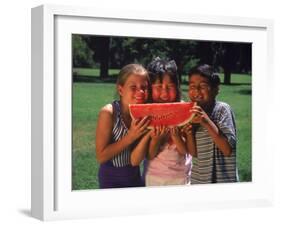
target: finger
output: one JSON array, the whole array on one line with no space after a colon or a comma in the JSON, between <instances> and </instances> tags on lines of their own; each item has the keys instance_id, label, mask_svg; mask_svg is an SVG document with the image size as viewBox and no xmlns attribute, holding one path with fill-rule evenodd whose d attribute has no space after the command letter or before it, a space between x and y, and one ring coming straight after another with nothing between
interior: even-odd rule
<instances>
[{"instance_id":1,"label":"finger","mask_svg":"<svg viewBox=\"0 0 281 226\"><path fill-rule=\"evenodd\" d=\"M146 130L150 123L150 121L146 121L141 127L138 128L141 130Z\"/></svg>"},{"instance_id":2,"label":"finger","mask_svg":"<svg viewBox=\"0 0 281 226\"><path fill-rule=\"evenodd\" d=\"M136 118L138 119L132 119L131 125L135 126L136 125L140 122L141 118Z\"/></svg>"},{"instance_id":3,"label":"finger","mask_svg":"<svg viewBox=\"0 0 281 226\"><path fill-rule=\"evenodd\" d=\"M157 136L157 128L155 127L153 127L153 135L156 136Z\"/></svg>"},{"instance_id":4,"label":"finger","mask_svg":"<svg viewBox=\"0 0 281 226\"><path fill-rule=\"evenodd\" d=\"M159 132L159 127L157 125L155 128L154 126L155 132L155 136L158 136Z\"/></svg>"},{"instance_id":5,"label":"finger","mask_svg":"<svg viewBox=\"0 0 281 226\"><path fill-rule=\"evenodd\" d=\"M165 126L163 126L162 134L165 135L169 132L169 128Z\"/></svg>"},{"instance_id":6,"label":"finger","mask_svg":"<svg viewBox=\"0 0 281 226\"><path fill-rule=\"evenodd\" d=\"M197 105L195 106L193 106L192 109L196 109L200 111L203 109L199 106Z\"/></svg>"},{"instance_id":7,"label":"finger","mask_svg":"<svg viewBox=\"0 0 281 226\"><path fill-rule=\"evenodd\" d=\"M198 114L202 113L200 110L196 109L191 109L190 112L193 113Z\"/></svg>"},{"instance_id":8,"label":"finger","mask_svg":"<svg viewBox=\"0 0 281 226\"><path fill-rule=\"evenodd\" d=\"M137 125L139 128L146 124L148 121L148 125L150 123L149 116L145 116L145 117L138 121Z\"/></svg>"}]
</instances>

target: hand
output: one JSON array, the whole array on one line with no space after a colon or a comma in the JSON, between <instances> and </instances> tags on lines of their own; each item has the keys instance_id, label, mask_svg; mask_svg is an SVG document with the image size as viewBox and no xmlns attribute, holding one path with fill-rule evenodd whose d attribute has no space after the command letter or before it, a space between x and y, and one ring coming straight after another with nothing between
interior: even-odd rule
<instances>
[{"instance_id":1,"label":"hand","mask_svg":"<svg viewBox=\"0 0 281 226\"><path fill-rule=\"evenodd\" d=\"M132 121L130 127L128 131L128 136L130 136L132 140L136 140L148 131L147 128L150 122L150 120L148 117L148 116L141 119L132 119Z\"/></svg>"},{"instance_id":2,"label":"hand","mask_svg":"<svg viewBox=\"0 0 281 226\"><path fill-rule=\"evenodd\" d=\"M163 126L156 126L158 127L154 127L151 131L150 133L151 139L156 140L164 140L162 139L166 138L167 135L169 131L167 127Z\"/></svg>"},{"instance_id":3,"label":"hand","mask_svg":"<svg viewBox=\"0 0 281 226\"><path fill-rule=\"evenodd\" d=\"M190 136L193 135L193 127L191 123L189 123L185 125L181 130L181 132L185 134L186 136Z\"/></svg>"},{"instance_id":4,"label":"hand","mask_svg":"<svg viewBox=\"0 0 281 226\"><path fill-rule=\"evenodd\" d=\"M171 127L169 133L170 131L170 134L172 141L176 142L177 140L181 139L181 135L180 131L178 127Z\"/></svg>"},{"instance_id":5,"label":"hand","mask_svg":"<svg viewBox=\"0 0 281 226\"><path fill-rule=\"evenodd\" d=\"M199 106L197 104L196 106L193 106L192 110L191 108L191 112L195 114L194 118L192 119L192 123L198 123L202 125L203 124L207 123L210 119L206 112Z\"/></svg>"}]
</instances>

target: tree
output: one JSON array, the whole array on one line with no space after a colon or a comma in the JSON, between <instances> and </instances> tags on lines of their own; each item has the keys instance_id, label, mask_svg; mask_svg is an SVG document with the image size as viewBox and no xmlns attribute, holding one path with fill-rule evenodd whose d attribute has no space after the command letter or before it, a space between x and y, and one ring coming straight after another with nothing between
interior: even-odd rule
<instances>
[{"instance_id":1,"label":"tree","mask_svg":"<svg viewBox=\"0 0 281 226\"><path fill-rule=\"evenodd\" d=\"M82 39L80 35L78 35L74 34L73 36L72 34L72 52L73 56L72 61L73 67L87 67L92 66L93 62L93 58L92 57L93 53L88 47L86 42Z\"/></svg>"},{"instance_id":2,"label":"tree","mask_svg":"<svg viewBox=\"0 0 281 226\"><path fill-rule=\"evenodd\" d=\"M108 77L109 62L110 44L110 39L112 39L108 36L96 36L84 35L83 38L87 44L89 48L93 51L93 60L100 63L100 78L103 79Z\"/></svg>"},{"instance_id":3,"label":"tree","mask_svg":"<svg viewBox=\"0 0 281 226\"><path fill-rule=\"evenodd\" d=\"M200 59L200 63L206 63L212 65L215 69L222 68L224 73L224 84L231 84L231 74L234 72L238 72L240 73L244 71L249 73L251 70L251 45L247 43L222 42L209 42L203 41L198 43L198 51L197 55Z\"/></svg>"},{"instance_id":4,"label":"tree","mask_svg":"<svg viewBox=\"0 0 281 226\"><path fill-rule=\"evenodd\" d=\"M197 44L195 41L187 40L167 40L168 50L168 55L169 55L171 59L175 60L176 63L178 68L179 81L182 82L182 75L187 72L185 70L187 64L193 60L195 55Z\"/></svg>"}]
</instances>

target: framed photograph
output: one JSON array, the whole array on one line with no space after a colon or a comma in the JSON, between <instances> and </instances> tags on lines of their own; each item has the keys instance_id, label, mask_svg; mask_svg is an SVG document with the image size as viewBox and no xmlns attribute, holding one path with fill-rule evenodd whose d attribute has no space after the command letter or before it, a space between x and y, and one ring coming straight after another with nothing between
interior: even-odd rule
<instances>
[{"instance_id":1,"label":"framed photograph","mask_svg":"<svg viewBox=\"0 0 281 226\"><path fill-rule=\"evenodd\" d=\"M269 20L249 18L186 15L167 12L134 12L83 8L66 6L43 5L32 9L32 202L32 216L44 220L49 220L169 212L175 212L202 209L249 207L271 205L273 201L273 178L267 175L273 171L273 150L269 148L267 136L269 117L265 109L272 103L263 93L272 91L267 88L272 86L273 36L273 22ZM210 183L202 185L190 185L99 189L98 174L99 165L95 155L95 133L98 114L100 108L116 98L115 86L117 75L122 67L132 62L146 65L157 56L177 62L181 85L182 99L188 102L188 71L199 63L212 64L217 70L222 81L219 99L228 102L237 113L236 118L238 139L237 143L237 166L239 179L239 183ZM104 70L103 62L107 62Z\"/></svg>"}]
</instances>

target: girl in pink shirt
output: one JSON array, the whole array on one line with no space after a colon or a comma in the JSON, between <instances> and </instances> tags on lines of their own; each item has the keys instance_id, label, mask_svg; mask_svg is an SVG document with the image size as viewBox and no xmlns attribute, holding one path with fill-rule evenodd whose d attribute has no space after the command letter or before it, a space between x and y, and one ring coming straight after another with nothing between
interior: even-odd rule
<instances>
[{"instance_id":1,"label":"girl in pink shirt","mask_svg":"<svg viewBox=\"0 0 281 226\"><path fill-rule=\"evenodd\" d=\"M169 128L165 127L156 127L151 131L149 132L141 142L141 143L147 141L147 145L142 145L148 147L147 155L147 159L145 163L145 182L146 186L177 185L189 184L190 180L191 164L191 156L188 151L188 145L192 145L194 141L190 135L190 130L181 131L178 127ZM153 103L163 103L178 102L181 100L179 83L177 75L177 67L174 61L161 60L160 58L157 58L148 65L148 71L152 86L151 95Z\"/></svg>"}]
</instances>

